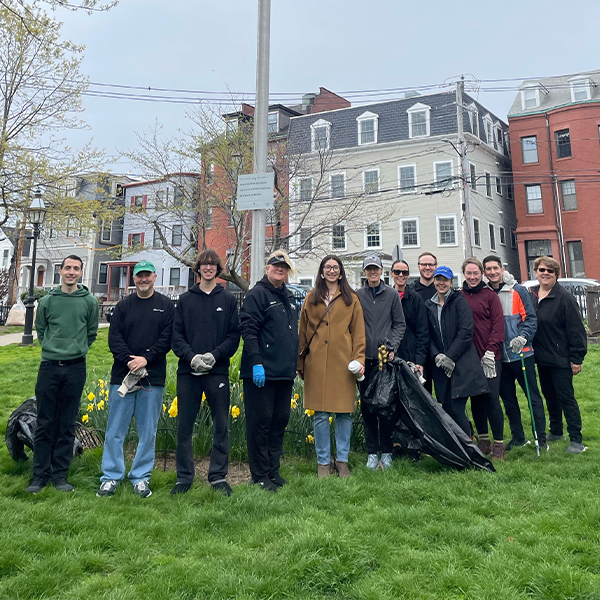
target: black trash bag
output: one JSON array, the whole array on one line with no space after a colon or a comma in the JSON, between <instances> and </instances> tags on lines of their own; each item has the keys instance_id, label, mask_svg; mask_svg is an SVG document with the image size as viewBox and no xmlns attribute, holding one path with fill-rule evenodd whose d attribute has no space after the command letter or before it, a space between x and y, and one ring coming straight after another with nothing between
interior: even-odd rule
<instances>
[{"instance_id":1,"label":"black trash bag","mask_svg":"<svg viewBox=\"0 0 600 600\"><path fill-rule=\"evenodd\" d=\"M37 422L37 405L35 396L28 399L13 412L9 418L7 425L5 436L5 441L10 454L15 461L22 462L28 460L28 456L25 451L25 445L33 451L36 426ZM81 441L76 437L74 441L73 456L80 454L84 451Z\"/></svg>"},{"instance_id":2,"label":"black trash bag","mask_svg":"<svg viewBox=\"0 0 600 600\"><path fill-rule=\"evenodd\" d=\"M387 418L394 418L395 416L398 403L398 382L394 366L389 363L385 363L381 371L377 369L371 378L363 397L363 401L367 406L370 412L375 413Z\"/></svg>"},{"instance_id":3,"label":"black trash bag","mask_svg":"<svg viewBox=\"0 0 600 600\"><path fill-rule=\"evenodd\" d=\"M459 469L476 468L495 473L495 466L481 452L477 446L444 410L441 406L423 386L407 364L396 357L393 362L399 390L398 414L399 420L406 428L410 436L419 442L421 451L431 456L441 463Z\"/></svg>"}]
</instances>

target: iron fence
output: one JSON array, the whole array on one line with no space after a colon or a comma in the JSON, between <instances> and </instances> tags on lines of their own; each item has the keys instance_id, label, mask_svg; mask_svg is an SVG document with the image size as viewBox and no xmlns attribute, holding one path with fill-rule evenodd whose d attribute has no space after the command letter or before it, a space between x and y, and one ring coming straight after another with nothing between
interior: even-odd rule
<instances>
[{"instance_id":1,"label":"iron fence","mask_svg":"<svg viewBox=\"0 0 600 600\"><path fill-rule=\"evenodd\" d=\"M10 313L11 306L5 305L0 305L0 326L4 326L8 317L9 311Z\"/></svg>"}]
</instances>

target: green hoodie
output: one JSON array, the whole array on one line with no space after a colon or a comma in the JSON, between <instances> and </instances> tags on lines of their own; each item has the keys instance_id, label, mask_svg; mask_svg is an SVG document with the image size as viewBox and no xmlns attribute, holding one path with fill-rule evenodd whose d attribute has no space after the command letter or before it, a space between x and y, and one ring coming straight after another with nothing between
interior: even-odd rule
<instances>
[{"instance_id":1,"label":"green hoodie","mask_svg":"<svg viewBox=\"0 0 600 600\"><path fill-rule=\"evenodd\" d=\"M99 317L99 306L95 297L91 295L86 287L78 284L78 289L69 294L62 291L61 287L54 288L45 296L40 299L37 310L35 323L38 339L42 348L42 360L72 360L86 355L91 345L96 340Z\"/></svg>"}]
</instances>

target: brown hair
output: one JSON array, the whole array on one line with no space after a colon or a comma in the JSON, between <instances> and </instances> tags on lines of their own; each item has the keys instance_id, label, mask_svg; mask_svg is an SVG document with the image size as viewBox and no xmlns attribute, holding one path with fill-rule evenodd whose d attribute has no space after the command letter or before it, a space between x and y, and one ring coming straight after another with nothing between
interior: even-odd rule
<instances>
[{"instance_id":1,"label":"brown hair","mask_svg":"<svg viewBox=\"0 0 600 600\"><path fill-rule=\"evenodd\" d=\"M83 260L78 256L73 254L65 257L63 259L61 263L60 268L61 269L64 267L66 260L70 259L73 260L79 261L81 265L81 269L83 270Z\"/></svg>"},{"instance_id":2,"label":"brown hair","mask_svg":"<svg viewBox=\"0 0 600 600\"><path fill-rule=\"evenodd\" d=\"M217 277L223 272L223 268L220 256L218 254L215 250L211 249L203 249L198 255L194 264L193 271L200 275L200 266L203 264L217 265L217 271L216 275Z\"/></svg>"},{"instance_id":3,"label":"brown hair","mask_svg":"<svg viewBox=\"0 0 600 600\"><path fill-rule=\"evenodd\" d=\"M405 264L407 268L409 271L410 273L410 268L408 264L405 260L401 259L397 259L399 260L396 260L392 263L391 270L393 270L396 264L401 263Z\"/></svg>"},{"instance_id":4,"label":"brown hair","mask_svg":"<svg viewBox=\"0 0 600 600\"><path fill-rule=\"evenodd\" d=\"M322 276L325 264L330 260L335 260L338 264L340 268L340 272L338 283L342 297L347 306L351 305L353 300L351 295L355 293L350 286L347 280L343 264L340 258L335 255L327 255L321 260L315 282L315 287L310 293L310 302L315 305L324 299L328 294L328 290L326 282Z\"/></svg>"},{"instance_id":5,"label":"brown hair","mask_svg":"<svg viewBox=\"0 0 600 600\"><path fill-rule=\"evenodd\" d=\"M466 267L470 264L476 265L479 269L482 274L483 274L484 270L482 263L478 259L474 257L470 257L465 260L462 265L461 269L464 275L464 273L466 269Z\"/></svg>"},{"instance_id":6,"label":"brown hair","mask_svg":"<svg viewBox=\"0 0 600 600\"><path fill-rule=\"evenodd\" d=\"M435 261L437 265L437 258L433 253L429 252L422 252L418 257L418 262L420 262L421 258L425 256L431 256Z\"/></svg>"},{"instance_id":7,"label":"brown hair","mask_svg":"<svg viewBox=\"0 0 600 600\"><path fill-rule=\"evenodd\" d=\"M494 255L488 255L482 261L485 269L485 267L488 262L496 262L502 269L502 262L500 258L498 256Z\"/></svg>"},{"instance_id":8,"label":"brown hair","mask_svg":"<svg viewBox=\"0 0 600 600\"><path fill-rule=\"evenodd\" d=\"M547 256L542 256L537 258L534 262L534 271L537 271L540 265L542 264L549 268L553 269L555 275L559 278L560 272L560 265L556 260L551 257Z\"/></svg>"}]
</instances>

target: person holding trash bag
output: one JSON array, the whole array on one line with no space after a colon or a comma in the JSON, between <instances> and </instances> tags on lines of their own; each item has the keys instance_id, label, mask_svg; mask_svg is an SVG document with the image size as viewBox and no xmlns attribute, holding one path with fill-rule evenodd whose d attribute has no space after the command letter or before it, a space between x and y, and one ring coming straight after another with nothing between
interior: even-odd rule
<instances>
[{"instance_id":1,"label":"person holding trash bag","mask_svg":"<svg viewBox=\"0 0 600 600\"><path fill-rule=\"evenodd\" d=\"M279 472L285 429L289 419L293 384L296 374L298 355L298 314L292 293L287 289L285 282L293 268L291 260L285 251L279 250L272 253L267 260L265 276L247 293L240 314L240 329L244 342L240 373L243 383L249 465L253 482L268 491L275 492L287 482Z\"/></svg>"},{"instance_id":2,"label":"person holding trash bag","mask_svg":"<svg viewBox=\"0 0 600 600\"><path fill-rule=\"evenodd\" d=\"M505 449L503 438L504 428L504 416L500 403L499 394L500 378L502 366L501 350L504 339L504 320L501 303L497 295L483 280L483 265L477 258L468 258L463 262L462 269L464 277L463 293L472 311L474 323L474 335L473 340L490 390L488 394L471 397L471 409L478 436L478 446L484 455L492 454L492 458L504 461ZM489 437L488 420L492 430L493 444Z\"/></svg>"},{"instance_id":3,"label":"person holding trash bag","mask_svg":"<svg viewBox=\"0 0 600 600\"><path fill-rule=\"evenodd\" d=\"M546 400L550 422L550 431L546 441L564 440L562 416L564 412L570 444L565 451L578 455L588 449L582 442L580 410L573 389L573 376L581 373L582 363L587 352L587 337L575 298L556 281L561 267L553 258L544 256L536 258L533 269L540 284L530 290L538 320L538 326L534 339L535 355L542 392Z\"/></svg>"},{"instance_id":4,"label":"person holding trash bag","mask_svg":"<svg viewBox=\"0 0 600 600\"><path fill-rule=\"evenodd\" d=\"M379 457L377 453L381 451L381 463L384 470L392 466L393 435L395 420L392 415L379 413L376 408L365 401L365 394L373 377L379 370L379 346L389 341L387 361L391 361L397 351L404 336L406 326L401 303L398 293L382 281L383 266L380 258L375 255L364 258L362 267L367 279L366 284L356 292L362 307L365 321L366 345L365 379L359 383L365 438L368 456L366 467L375 471L379 463Z\"/></svg>"},{"instance_id":5,"label":"person holding trash bag","mask_svg":"<svg viewBox=\"0 0 600 600\"><path fill-rule=\"evenodd\" d=\"M437 292L427 303L430 331L430 351L434 362L433 377L437 400L464 432L470 436L470 424L465 411L466 404L468 397L483 395L489 393L489 388L473 340L474 328L472 312L463 294L452 290L453 271L447 266L438 266L434 275L434 281Z\"/></svg>"},{"instance_id":6,"label":"person holding trash bag","mask_svg":"<svg viewBox=\"0 0 600 600\"><path fill-rule=\"evenodd\" d=\"M307 294L300 314L298 374L304 381L304 409L314 410L314 437L318 466L318 478L325 477L337 471L340 477L347 478L350 474L348 463L357 378L364 374L366 338L363 311L358 297L348 283L341 259L334 255L328 255L321 261L313 290ZM336 461L330 465L330 413L335 413Z\"/></svg>"}]
</instances>

